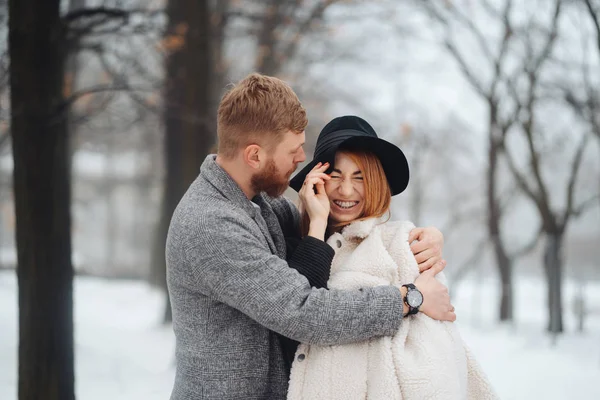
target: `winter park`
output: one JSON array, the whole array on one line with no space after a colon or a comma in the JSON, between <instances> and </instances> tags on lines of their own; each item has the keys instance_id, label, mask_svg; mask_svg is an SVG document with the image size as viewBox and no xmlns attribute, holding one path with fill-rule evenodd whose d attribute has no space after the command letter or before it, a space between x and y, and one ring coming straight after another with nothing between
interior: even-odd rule
<instances>
[{"instance_id":1,"label":"winter park","mask_svg":"<svg viewBox=\"0 0 600 400\"><path fill-rule=\"evenodd\" d=\"M600 232L600 0L370 0L8 0L0 2L0 399L39 400L125 400L258 398L267 399L600 399Z\"/></svg>"}]
</instances>

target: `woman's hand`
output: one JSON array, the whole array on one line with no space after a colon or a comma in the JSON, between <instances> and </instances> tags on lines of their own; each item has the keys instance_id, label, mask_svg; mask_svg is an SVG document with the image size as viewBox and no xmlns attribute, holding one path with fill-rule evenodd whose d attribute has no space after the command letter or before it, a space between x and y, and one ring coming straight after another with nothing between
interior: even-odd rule
<instances>
[{"instance_id":1,"label":"woman's hand","mask_svg":"<svg viewBox=\"0 0 600 400\"><path fill-rule=\"evenodd\" d=\"M328 163L318 163L306 177L302 187L299 193L299 197L302 203L302 206L309 216L311 228L316 225L323 230L323 235L326 227L330 209L330 203L324 188L325 181L332 179L325 172L329 167Z\"/></svg>"}]
</instances>

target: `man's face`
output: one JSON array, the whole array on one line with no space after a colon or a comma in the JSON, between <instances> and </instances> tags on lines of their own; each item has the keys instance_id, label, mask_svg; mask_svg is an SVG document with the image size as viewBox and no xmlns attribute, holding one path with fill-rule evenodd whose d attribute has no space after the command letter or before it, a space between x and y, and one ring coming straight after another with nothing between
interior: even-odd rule
<instances>
[{"instance_id":1,"label":"man's face","mask_svg":"<svg viewBox=\"0 0 600 400\"><path fill-rule=\"evenodd\" d=\"M295 172L299 163L303 162L306 158L303 147L305 139L305 132L299 134L289 131L284 134L282 140L272 151L268 156L267 162L260 172L259 172L252 177L252 184L253 190L257 193L263 191L272 197L278 197L287 189L291 175Z\"/></svg>"}]
</instances>

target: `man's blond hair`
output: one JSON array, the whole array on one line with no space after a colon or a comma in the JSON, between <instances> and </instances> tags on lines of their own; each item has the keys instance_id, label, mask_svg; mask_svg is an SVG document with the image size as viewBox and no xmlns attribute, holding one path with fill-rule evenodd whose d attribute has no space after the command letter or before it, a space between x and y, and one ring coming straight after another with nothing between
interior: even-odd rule
<instances>
[{"instance_id":1,"label":"man's blond hair","mask_svg":"<svg viewBox=\"0 0 600 400\"><path fill-rule=\"evenodd\" d=\"M249 75L231 88L223 97L219 105L217 129L218 139L218 152L222 157L232 159L237 151L251 144L257 144L272 149L278 144L283 133L290 131L297 133L303 132L308 122L305 110L302 106L297 96L289 85L280 79L255 73Z\"/></svg>"}]
</instances>

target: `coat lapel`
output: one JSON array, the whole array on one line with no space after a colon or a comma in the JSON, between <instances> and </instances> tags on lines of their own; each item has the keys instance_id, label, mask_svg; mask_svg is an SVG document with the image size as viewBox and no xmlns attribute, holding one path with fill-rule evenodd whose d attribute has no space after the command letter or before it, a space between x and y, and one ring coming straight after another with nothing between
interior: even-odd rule
<instances>
[{"instance_id":1,"label":"coat lapel","mask_svg":"<svg viewBox=\"0 0 600 400\"><path fill-rule=\"evenodd\" d=\"M273 253L277 255L282 259L286 259L286 245L283 232L278 219L270 204L266 199L267 195L263 193L254 198L255 203L260 206L262 218L265 224L266 232L263 230L263 232L269 241L269 244ZM262 225L261 229L264 229Z\"/></svg>"},{"instance_id":2,"label":"coat lapel","mask_svg":"<svg viewBox=\"0 0 600 400\"><path fill-rule=\"evenodd\" d=\"M258 210L247 197L231 176L216 163L214 154L207 156L201 168L201 174L224 196L247 212L256 222L264 236L272 253L283 259L286 257L286 248L285 241L282 230L276 215L267 200L265 194L260 194L253 199L255 204L260 207L260 213Z\"/></svg>"}]
</instances>

